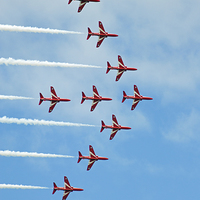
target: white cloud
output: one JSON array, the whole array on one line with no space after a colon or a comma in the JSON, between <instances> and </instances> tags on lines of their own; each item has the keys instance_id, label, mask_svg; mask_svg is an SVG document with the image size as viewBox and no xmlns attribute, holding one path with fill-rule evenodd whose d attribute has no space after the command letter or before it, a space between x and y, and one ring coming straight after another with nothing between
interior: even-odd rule
<instances>
[{"instance_id":1,"label":"white cloud","mask_svg":"<svg viewBox=\"0 0 200 200\"><path fill-rule=\"evenodd\" d=\"M200 118L200 114L198 111L194 110L192 110L191 113L187 114L183 114L179 115L175 123L171 127L170 126L168 132L167 130L163 131L163 135L165 138L166 139L175 142L190 142L193 140L199 140L200 138L199 133L200 129L199 124Z\"/></svg>"}]
</instances>

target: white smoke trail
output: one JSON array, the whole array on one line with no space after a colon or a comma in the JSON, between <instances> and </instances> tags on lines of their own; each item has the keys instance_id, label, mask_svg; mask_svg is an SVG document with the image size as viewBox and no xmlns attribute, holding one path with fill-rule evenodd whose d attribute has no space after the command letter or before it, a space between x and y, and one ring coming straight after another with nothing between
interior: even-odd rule
<instances>
[{"instance_id":1,"label":"white smoke trail","mask_svg":"<svg viewBox=\"0 0 200 200\"><path fill-rule=\"evenodd\" d=\"M40 157L45 158L43 157L50 158L74 158L74 156L63 155L51 154L38 153L34 152L22 152L16 151L18 152L6 150L4 151L0 151L0 156L4 156L8 157L12 156L13 157Z\"/></svg>"},{"instance_id":2,"label":"white smoke trail","mask_svg":"<svg viewBox=\"0 0 200 200\"><path fill-rule=\"evenodd\" d=\"M79 127L83 126L88 127L95 127L95 125L93 125L77 123L64 122L50 121L34 119L30 119L20 118L21 119L15 118L9 118L5 116L0 118L0 123L5 123L9 124L14 123L18 124L33 125L38 125L55 126L75 126Z\"/></svg>"},{"instance_id":3,"label":"white smoke trail","mask_svg":"<svg viewBox=\"0 0 200 200\"><path fill-rule=\"evenodd\" d=\"M4 25L0 24L0 30L3 31L20 32L27 32L38 33L42 33L59 34L84 34L80 32L71 31L61 30L45 28L29 27L20 26L12 25Z\"/></svg>"},{"instance_id":4,"label":"white smoke trail","mask_svg":"<svg viewBox=\"0 0 200 200\"><path fill-rule=\"evenodd\" d=\"M47 187L33 186L24 185L20 185L6 184L0 184L0 189L50 189Z\"/></svg>"},{"instance_id":5,"label":"white smoke trail","mask_svg":"<svg viewBox=\"0 0 200 200\"><path fill-rule=\"evenodd\" d=\"M26 97L16 96L12 96L0 95L0 99L7 99L12 100L25 99L32 99L34 98Z\"/></svg>"},{"instance_id":6,"label":"white smoke trail","mask_svg":"<svg viewBox=\"0 0 200 200\"><path fill-rule=\"evenodd\" d=\"M37 66L42 67L40 66L51 67L72 67L89 68L101 68L103 67L90 65L76 64L65 63L57 62L40 61L34 60L27 60L19 59L7 58L9 59L4 58L0 58L0 65L4 64L7 65L22 65Z\"/></svg>"}]
</instances>

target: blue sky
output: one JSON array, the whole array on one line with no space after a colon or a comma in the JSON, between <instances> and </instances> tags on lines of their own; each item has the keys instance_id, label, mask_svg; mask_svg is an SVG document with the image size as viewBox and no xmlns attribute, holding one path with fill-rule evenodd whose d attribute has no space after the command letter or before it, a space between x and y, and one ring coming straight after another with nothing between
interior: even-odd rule
<instances>
[{"instance_id":1,"label":"blue sky","mask_svg":"<svg viewBox=\"0 0 200 200\"><path fill-rule=\"evenodd\" d=\"M5 116L9 117L82 123L95 125L98 127L71 127L41 126L9 124L0 124L1 129L0 140L0 150L61 154L75 156L75 158L28 158L0 157L0 184L17 184L39 186L52 188L52 183L56 182L58 186L63 186L63 176L67 176L72 186L83 188L84 192L73 192L67 199L110 199L161 200L176 199L184 200L191 199L195 200L200 198L199 186L200 182L200 147L199 125L200 117L199 100L200 78L200 52L199 48L200 38L199 12L200 2L196 0L140 1L133 0L123 1L102 1L98 3L90 3L86 5L81 13L77 13L79 2L73 2L69 5L67 0L19 1L8 0L1 2L0 24L58 29L83 32L83 35L57 35L30 33L0 32L0 57L17 59L62 62L102 66L102 69L56 68L25 66L0 66L0 95L10 95L30 97L34 100L0 100L1 117ZM62 199L62 192L57 192L52 196L52 190L18 190L0 189L0 197L5 200L13 198L17 200L30 199ZM110 130L105 130L100 134L100 121L104 120L110 126L112 114L116 114L119 124L132 127L130 131L119 131L113 140L109 142ZM39 106L39 91L46 97L50 97L50 85L55 87L58 96L71 99L71 102L59 103L51 114L48 113L49 102L45 102ZM107 32L119 34L119 38L106 38L100 48L96 49L97 37L92 37L87 41L87 26L97 33L99 19L103 24ZM106 75L106 61L116 66L118 54L122 56L125 65L138 68L136 72L125 72L119 81L115 82L116 71L111 71ZM101 96L113 98L111 102L100 102L94 112L90 113L91 101L86 101L81 105L81 90L90 97L92 94L92 85L96 86ZM108 157L110 160L96 162L90 172L86 171L88 162L84 160L77 164L78 150L84 155L88 155L89 144L93 146L97 155ZM133 95L133 84L138 86L140 93L145 96L153 97L153 101L141 101L134 111L130 111L132 100L127 100L122 104L122 91L125 90L127 94Z\"/></svg>"}]
</instances>

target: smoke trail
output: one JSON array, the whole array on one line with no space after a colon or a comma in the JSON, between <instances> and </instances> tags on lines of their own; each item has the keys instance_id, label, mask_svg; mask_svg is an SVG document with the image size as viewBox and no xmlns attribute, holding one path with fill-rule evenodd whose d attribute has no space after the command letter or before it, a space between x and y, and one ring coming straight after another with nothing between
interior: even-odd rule
<instances>
[{"instance_id":1,"label":"smoke trail","mask_svg":"<svg viewBox=\"0 0 200 200\"><path fill-rule=\"evenodd\" d=\"M50 189L47 187L33 186L24 185L20 185L6 184L0 184L0 189Z\"/></svg>"},{"instance_id":2,"label":"smoke trail","mask_svg":"<svg viewBox=\"0 0 200 200\"><path fill-rule=\"evenodd\" d=\"M16 96L12 96L0 95L0 99L7 99L12 100L25 99L32 99L34 98L26 97Z\"/></svg>"},{"instance_id":3,"label":"smoke trail","mask_svg":"<svg viewBox=\"0 0 200 200\"><path fill-rule=\"evenodd\" d=\"M74 158L74 156L63 155L51 154L38 153L34 152L22 152L16 151L18 152L6 150L4 151L0 151L0 156L4 156L8 157L12 156L13 157L40 157L45 158L43 157L50 158Z\"/></svg>"},{"instance_id":4,"label":"smoke trail","mask_svg":"<svg viewBox=\"0 0 200 200\"><path fill-rule=\"evenodd\" d=\"M0 65L4 64L7 65L22 65L37 66L42 67L40 66L53 67L72 67L95 68L103 68L99 66L88 65L78 64L63 63L59 62L38 61L36 60L30 60L16 59L16 60L12 58L7 58L9 59L4 58L0 58Z\"/></svg>"},{"instance_id":5,"label":"smoke trail","mask_svg":"<svg viewBox=\"0 0 200 200\"><path fill-rule=\"evenodd\" d=\"M50 121L34 119L30 119L20 118L21 119L15 118L9 118L5 116L0 118L0 123L5 123L9 124L14 123L18 124L33 125L38 125L55 126L75 126L79 127L83 126L88 127L95 127L95 125L93 125L77 123L64 122Z\"/></svg>"},{"instance_id":6,"label":"smoke trail","mask_svg":"<svg viewBox=\"0 0 200 200\"><path fill-rule=\"evenodd\" d=\"M0 24L0 30L3 31L21 32L25 32L42 33L59 34L84 34L80 32L70 31L61 30L45 28L29 27L20 26L12 25L4 25Z\"/></svg>"}]
</instances>

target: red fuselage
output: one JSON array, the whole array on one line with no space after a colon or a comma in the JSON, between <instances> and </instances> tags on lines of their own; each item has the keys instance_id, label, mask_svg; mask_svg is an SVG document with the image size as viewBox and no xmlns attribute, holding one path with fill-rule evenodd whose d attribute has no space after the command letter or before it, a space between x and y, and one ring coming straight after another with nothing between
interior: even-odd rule
<instances>
[{"instance_id":1,"label":"red fuselage","mask_svg":"<svg viewBox=\"0 0 200 200\"><path fill-rule=\"evenodd\" d=\"M80 0L78 1L89 2L100 2L100 0Z\"/></svg>"},{"instance_id":2,"label":"red fuselage","mask_svg":"<svg viewBox=\"0 0 200 200\"><path fill-rule=\"evenodd\" d=\"M84 159L93 160L108 160L108 158L104 157L97 156L93 157L87 156L79 156L80 159Z\"/></svg>"},{"instance_id":3,"label":"red fuselage","mask_svg":"<svg viewBox=\"0 0 200 200\"><path fill-rule=\"evenodd\" d=\"M88 3L91 2L100 2L100 0L76 0L79 1ZM70 4L72 1L73 0L70 0L68 4Z\"/></svg>"},{"instance_id":4,"label":"red fuselage","mask_svg":"<svg viewBox=\"0 0 200 200\"><path fill-rule=\"evenodd\" d=\"M118 37L118 35L116 34L111 34L106 32L105 34L95 33L91 32L93 33L91 33L88 35L97 36L110 37Z\"/></svg>"},{"instance_id":5,"label":"red fuselage","mask_svg":"<svg viewBox=\"0 0 200 200\"><path fill-rule=\"evenodd\" d=\"M101 100L109 101L113 99L109 98L108 98L100 96L99 98L91 97L83 97L83 99L88 100L94 100L103 101Z\"/></svg>"},{"instance_id":6,"label":"red fuselage","mask_svg":"<svg viewBox=\"0 0 200 200\"><path fill-rule=\"evenodd\" d=\"M58 97L57 99L55 98L51 99L53 98L40 98L40 100L45 101L52 101L56 102L65 101L72 101L70 99L66 99Z\"/></svg>"},{"instance_id":7,"label":"red fuselage","mask_svg":"<svg viewBox=\"0 0 200 200\"><path fill-rule=\"evenodd\" d=\"M142 97L129 96L125 95L127 96L124 96L124 98L129 99L142 100L152 100L154 99L150 97L140 96Z\"/></svg>"},{"instance_id":8,"label":"red fuselage","mask_svg":"<svg viewBox=\"0 0 200 200\"><path fill-rule=\"evenodd\" d=\"M112 69L119 70L128 71L126 70L134 71L138 69L134 68L131 68L126 66L122 67L119 67L112 66L108 67L108 69Z\"/></svg>"},{"instance_id":9,"label":"red fuselage","mask_svg":"<svg viewBox=\"0 0 200 200\"><path fill-rule=\"evenodd\" d=\"M73 192L74 191L83 191L83 189L79 188L73 188L75 187L67 188L67 189L63 187L54 187L54 190L60 190Z\"/></svg>"},{"instance_id":10,"label":"red fuselage","mask_svg":"<svg viewBox=\"0 0 200 200\"><path fill-rule=\"evenodd\" d=\"M101 126L104 128L116 129L117 130L126 129L130 129L132 128L124 126L118 125L119 126L106 125Z\"/></svg>"}]
</instances>

